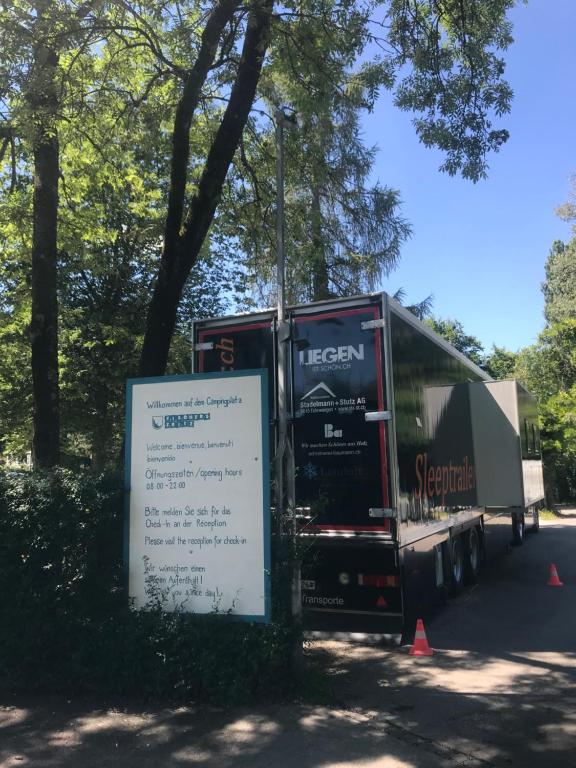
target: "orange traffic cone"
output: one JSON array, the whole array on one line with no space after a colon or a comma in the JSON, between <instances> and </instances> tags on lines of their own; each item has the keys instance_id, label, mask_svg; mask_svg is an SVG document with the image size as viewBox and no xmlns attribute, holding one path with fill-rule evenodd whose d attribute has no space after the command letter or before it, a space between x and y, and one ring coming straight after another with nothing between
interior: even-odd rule
<instances>
[{"instance_id":1,"label":"orange traffic cone","mask_svg":"<svg viewBox=\"0 0 576 768\"><path fill-rule=\"evenodd\" d=\"M558 574L557 569L555 564L550 564L550 576L547 585L550 586L560 587L563 586L563 582L560 581Z\"/></svg>"},{"instance_id":2,"label":"orange traffic cone","mask_svg":"<svg viewBox=\"0 0 576 768\"><path fill-rule=\"evenodd\" d=\"M416 628L414 641L414 645L410 648L409 655L418 656L429 656L433 655L433 651L428 644L424 627L423 620L417 619Z\"/></svg>"}]
</instances>

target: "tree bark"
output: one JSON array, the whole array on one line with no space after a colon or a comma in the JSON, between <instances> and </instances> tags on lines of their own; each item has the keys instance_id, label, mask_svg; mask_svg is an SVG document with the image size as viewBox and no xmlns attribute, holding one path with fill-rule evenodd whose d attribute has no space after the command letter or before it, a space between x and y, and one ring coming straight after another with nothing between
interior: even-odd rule
<instances>
[{"instance_id":1,"label":"tree bark","mask_svg":"<svg viewBox=\"0 0 576 768\"><path fill-rule=\"evenodd\" d=\"M33 392L33 459L35 468L51 468L59 462L60 454L59 374L58 359L57 237L59 162L59 148L56 120L58 108L58 97L55 78L58 61L57 53L41 43L35 51L34 77L28 96L34 128L33 150L34 166L32 257L31 285L32 305L30 326Z\"/></svg>"},{"instance_id":2,"label":"tree bark","mask_svg":"<svg viewBox=\"0 0 576 768\"><path fill-rule=\"evenodd\" d=\"M242 0L220 0L209 17L202 35L200 50L196 60L186 79L182 95L177 106L172 137L171 173L165 234L165 249L174 248L177 244L182 224L188 167L191 123L200 98L201 92L210 68L213 64L224 28L240 5Z\"/></svg>"},{"instance_id":3,"label":"tree bark","mask_svg":"<svg viewBox=\"0 0 576 768\"><path fill-rule=\"evenodd\" d=\"M330 298L328 266L326 259L326 252L323 239L321 205L319 185L316 179L313 179L311 220L312 222L312 256L313 260L312 267L312 292L314 301L321 301Z\"/></svg>"},{"instance_id":4,"label":"tree bark","mask_svg":"<svg viewBox=\"0 0 576 768\"><path fill-rule=\"evenodd\" d=\"M147 324L139 368L139 376L157 376L165 373L171 341L175 327L178 307L186 280L197 259L214 217L228 170L239 143L253 104L269 40L273 0L255 0L250 8L241 58L226 110L209 151L203 172L194 197L191 202L186 219L182 222L184 187L188 158L187 139L192 115L200 93L199 88L193 92L190 102L178 108L173 135L173 170L165 237L161 262L147 316ZM186 143L182 140L186 132Z\"/></svg>"}]
</instances>

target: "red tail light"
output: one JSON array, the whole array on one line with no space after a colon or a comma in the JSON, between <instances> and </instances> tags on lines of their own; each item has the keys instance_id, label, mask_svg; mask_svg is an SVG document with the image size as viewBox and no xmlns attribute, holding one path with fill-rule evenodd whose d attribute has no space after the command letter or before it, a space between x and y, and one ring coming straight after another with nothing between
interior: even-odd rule
<instances>
[{"instance_id":1,"label":"red tail light","mask_svg":"<svg viewBox=\"0 0 576 768\"><path fill-rule=\"evenodd\" d=\"M399 577L395 575L367 574L358 574L358 585L361 586L381 588L388 587L399 587L400 585Z\"/></svg>"}]
</instances>

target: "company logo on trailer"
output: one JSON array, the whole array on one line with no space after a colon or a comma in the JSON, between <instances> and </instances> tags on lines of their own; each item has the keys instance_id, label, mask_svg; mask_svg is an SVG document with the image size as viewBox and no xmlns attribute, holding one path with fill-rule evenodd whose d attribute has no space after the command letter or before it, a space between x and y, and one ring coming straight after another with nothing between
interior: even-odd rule
<instances>
[{"instance_id":1,"label":"company logo on trailer","mask_svg":"<svg viewBox=\"0 0 576 768\"><path fill-rule=\"evenodd\" d=\"M324 400L328 398L336 399L336 395L324 382L320 382L305 394L301 397L302 401L307 400Z\"/></svg>"},{"instance_id":2,"label":"company logo on trailer","mask_svg":"<svg viewBox=\"0 0 576 768\"><path fill-rule=\"evenodd\" d=\"M420 499L427 497L431 500L440 501L440 505L444 506L447 498L453 494L473 491L476 487L475 468L466 454L457 465L450 460L448 464L436 465L429 461L428 452L416 455L416 481L415 498Z\"/></svg>"},{"instance_id":3,"label":"company logo on trailer","mask_svg":"<svg viewBox=\"0 0 576 768\"><path fill-rule=\"evenodd\" d=\"M338 596L331 597L323 596L316 596L302 595L302 603L307 606L336 607L344 606L345 602L343 598Z\"/></svg>"},{"instance_id":4,"label":"company logo on trailer","mask_svg":"<svg viewBox=\"0 0 576 768\"><path fill-rule=\"evenodd\" d=\"M219 342L214 345L214 349L218 351L220 362L221 363L220 370L223 371L230 371L235 369L235 357L234 338L220 337Z\"/></svg>"},{"instance_id":5,"label":"company logo on trailer","mask_svg":"<svg viewBox=\"0 0 576 768\"><path fill-rule=\"evenodd\" d=\"M303 466L303 473L307 480L313 480L318 475L318 471L315 465L310 462Z\"/></svg>"},{"instance_id":6,"label":"company logo on trailer","mask_svg":"<svg viewBox=\"0 0 576 768\"><path fill-rule=\"evenodd\" d=\"M302 350L299 353L299 362L301 366L311 366L320 367L325 370L336 369L345 369L350 368L352 362L364 360L364 344L359 344L357 347L350 345Z\"/></svg>"},{"instance_id":7,"label":"company logo on trailer","mask_svg":"<svg viewBox=\"0 0 576 768\"><path fill-rule=\"evenodd\" d=\"M330 424L324 424L324 438L343 438L343 429L334 429L334 425Z\"/></svg>"}]
</instances>

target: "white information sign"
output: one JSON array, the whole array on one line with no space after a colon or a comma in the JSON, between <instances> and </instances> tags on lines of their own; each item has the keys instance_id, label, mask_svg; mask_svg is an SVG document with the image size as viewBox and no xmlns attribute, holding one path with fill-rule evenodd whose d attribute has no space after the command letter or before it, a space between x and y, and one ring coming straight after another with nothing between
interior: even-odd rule
<instances>
[{"instance_id":1,"label":"white information sign","mask_svg":"<svg viewBox=\"0 0 576 768\"><path fill-rule=\"evenodd\" d=\"M263 369L248 371L128 380L127 389L126 477L129 494L127 549L129 592L136 608L144 608L160 598L165 609L201 613L221 613L252 621L269 621L270 606L269 581L270 568L269 475L267 373Z\"/></svg>"}]
</instances>

